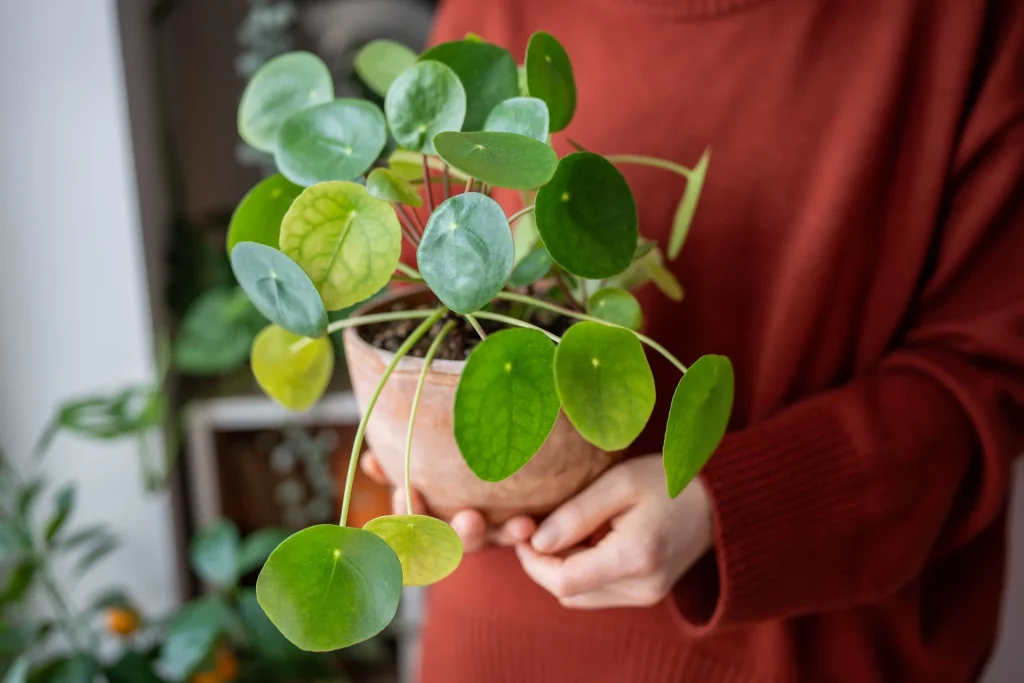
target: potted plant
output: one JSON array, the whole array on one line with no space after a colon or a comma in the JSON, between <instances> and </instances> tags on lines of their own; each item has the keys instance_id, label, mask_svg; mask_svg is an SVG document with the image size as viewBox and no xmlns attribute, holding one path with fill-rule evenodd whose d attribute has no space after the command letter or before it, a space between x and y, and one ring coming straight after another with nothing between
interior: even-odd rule
<instances>
[{"instance_id":1,"label":"potted plant","mask_svg":"<svg viewBox=\"0 0 1024 683\"><path fill-rule=\"evenodd\" d=\"M693 169L663 160L637 156L606 157L583 150L558 158L549 136L566 128L575 111L576 93L570 60L556 38L541 32L531 37L523 67L505 50L474 36L434 47L420 56L385 40L369 44L356 62L359 75L384 98L384 110L366 101L334 98L328 69L311 53L289 53L270 61L253 76L241 99L238 122L243 140L273 155L280 173L258 185L242 203L230 237L230 259L239 284L271 325L258 334L251 351L252 369L263 390L290 409L303 410L317 401L333 372L334 356L327 334L345 328L348 364L363 414L352 449L340 524L314 526L294 534L274 550L256 582L258 600L274 624L299 648L322 651L345 647L375 635L394 617L403 585L427 585L451 573L461 560L461 542L444 520L418 515L384 516L355 529L346 525L356 462L368 432L386 470L421 489L436 511L474 504L499 519L515 512L544 512L590 481L641 433L655 405L655 385L643 346L665 356L683 376L672 399L663 452L668 493L676 497L710 457L726 430L733 397L732 364L723 356L703 356L688 366L641 332L641 310L628 289L652 280L670 296L682 296L656 245L639 237L634 197L615 163L647 163L687 177L668 248L670 259L678 254L690 225L708 164L707 152ZM417 284L329 325L327 312L360 303L396 282ZM495 188L522 192L524 207L510 216L490 195ZM417 269L400 262L403 238L415 250Z\"/></svg>"}]
</instances>

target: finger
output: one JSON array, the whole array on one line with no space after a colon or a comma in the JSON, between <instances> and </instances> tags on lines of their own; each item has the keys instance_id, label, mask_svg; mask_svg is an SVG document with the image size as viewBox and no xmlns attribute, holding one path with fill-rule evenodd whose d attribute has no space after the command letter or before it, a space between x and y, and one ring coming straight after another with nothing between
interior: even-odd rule
<instances>
[{"instance_id":1,"label":"finger","mask_svg":"<svg viewBox=\"0 0 1024 683\"><path fill-rule=\"evenodd\" d=\"M427 514L427 510L425 502L417 490L412 490L412 501L413 509L409 512L404 489L395 489L392 493L392 505L393 513L397 515L412 514L422 515Z\"/></svg>"},{"instance_id":2,"label":"finger","mask_svg":"<svg viewBox=\"0 0 1024 683\"><path fill-rule=\"evenodd\" d=\"M538 553L529 543L516 545L516 551L525 572L539 585L561 600L569 598L600 589L627 576L618 537L613 534L597 546L576 552L566 558Z\"/></svg>"},{"instance_id":3,"label":"finger","mask_svg":"<svg viewBox=\"0 0 1024 683\"><path fill-rule=\"evenodd\" d=\"M464 552L475 552L487 546L487 524L482 514L475 510L464 510L456 513L452 518L451 525L463 542Z\"/></svg>"},{"instance_id":4,"label":"finger","mask_svg":"<svg viewBox=\"0 0 1024 683\"><path fill-rule=\"evenodd\" d=\"M366 451L360 457L360 467L363 473L376 483L382 485L386 485L390 483L380 464L380 462L372 451Z\"/></svg>"},{"instance_id":5,"label":"finger","mask_svg":"<svg viewBox=\"0 0 1024 683\"><path fill-rule=\"evenodd\" d=\"M595 532L608 520L630 505L637 498L630 467L626 464L615 467L600 477L588 487L555 510L541 525L531 541L533 548L540 552L555 553L577 544Z\"/></svg>"},{"instance_id":6,"label":"finger","mask_svg":"<svg viewBox=\"0 0 1024 683\"><path fill-rule=\"evenodd\" d=\"M516 516L499 527L490 529L488 533L488 540L495 545L506 546L512 546L528 541L531 535L535 532L537 527L536 523L532 518L525 516Z\"/></svg>"},{"instance_id":7,"label":"finger","mask_svg":"<svg viewBox=\"0 0 1024 683\"><path fill-rule=\"evenodd\" d=\"M611 588L604 588L560 600L561 606L572 609L588 610L638 606L635 600L626 595L622 594Z\"/></svg>"}]
</instances>

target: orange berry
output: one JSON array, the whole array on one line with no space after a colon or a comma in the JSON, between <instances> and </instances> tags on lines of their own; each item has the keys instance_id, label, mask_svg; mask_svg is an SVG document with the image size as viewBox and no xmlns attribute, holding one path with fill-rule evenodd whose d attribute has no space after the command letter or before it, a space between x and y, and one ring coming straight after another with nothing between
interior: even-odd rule
<instances>
[{"instance_id":1,"label":"orange berry","mask_svg":"<svg viewBox=\"0 0 1024 683\"><path fill-rule=\"evenodd\" d=\"M189 683L223 683L220 678L217 672L211 670L207 671L200 671L193 674L189 679Z\"/></svg>"},{"instance_id":2,"label":"orange berry","mask_svg":"<svg viewBox=\"0 0 1024 683\"><path fill-rule=\"evenodd\" d=\"M136 612L130 609L118 607L112 607L106 610L105 616L107 628L110 632L120 636L129 636L138 630L140 624L140 620Z\"/></svg>"}]
</instances>

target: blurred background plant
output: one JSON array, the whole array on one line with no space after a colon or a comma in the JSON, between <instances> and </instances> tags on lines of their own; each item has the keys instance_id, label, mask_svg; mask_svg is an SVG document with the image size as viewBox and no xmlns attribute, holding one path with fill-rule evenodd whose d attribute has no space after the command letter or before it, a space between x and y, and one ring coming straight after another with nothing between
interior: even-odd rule
<instances>
[{"instance_id":1,"label":"blurred background plant","mask_svg":"<svg viewBox=\"0 0 1024 683\"><path fill-rule=\"evenodd\" d=\"M268 555L289 532L278 528L263 528L243 538L234 522L222 518L193 536L188 553L189 564L206 588L200 596L170 614L153 614L115 586L85 606L75 605L70 596L74 586L59 583L54 564L73 567L71 575L79 578L118 547L118 538L104 525L77 526L74 522L76 488L73 482L54 487L39 475L19 473L0 450L0 679L5 683L90 683L101 677L111 683L274 681L328 681L373 680L375 666L392 657L381 639L335 653L305 653L288 642L271 623L258 604L252 582ZM110 396L73 400L60 407L29 464L37 464L54 438L64 431L102 440L133 437L143 443L151 431L163 422L165 401L158 386L132 387ZM167 469L153 469L144 483L154 491L167 481ZM49 606L45 617L27 607L34 592Z\"/></svg>"}]
</instances>

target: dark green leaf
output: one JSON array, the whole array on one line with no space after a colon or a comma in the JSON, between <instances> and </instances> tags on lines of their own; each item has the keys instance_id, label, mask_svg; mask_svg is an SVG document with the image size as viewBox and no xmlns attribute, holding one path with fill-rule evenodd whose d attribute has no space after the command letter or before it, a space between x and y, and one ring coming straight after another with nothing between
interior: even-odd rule
<instances>
[{"instance_id":1,"label":"dark green leaf","mask_svg":"<svg viewBox=\"0 0 1024 683\"><path fill-rule=\"evenodd\" d=\"M246 588L240 591L238 598L238 611L248 637L252 645L262 658L275 662L290 662L302 657L303 653L283 636L266 615L259 603L254 589Z\"/></svg>"},{"instance_id":2,"label":"dark green leaf","mask_svg":"<svg viewBox=\"0 0 1024 683\"><path fill-rule=\"evenodd\" d=\"M638 225L636 205L629 187L619 171L603 157L592 153L578 152L562 158L551 181L537 190L535 215L538 231L554 261L567 271L581 277L594 279L611 277L623 271L631 264L638 242Z\"/></svg>"},{"instance_id":3,"label":"dark green leaf","mask_svg":"<svg viewBox=\"0 0 1024 683\"><path fill-rule=\"evenodd\" d=\"M296 184L306 186L329 181L350 181L362 175L379 157L387 140L387 130L383 114L378 106L365 100L349 99L339 99L294 113L286 120L280 130L275 156L275 162L283 175Z\"/></svg>"},{"instance_id":4,"label":"dark green leaf","mask_svg":"<svg viewBox=\"0 0 1024 683\"><path fill-rule=\"evenodd\" d=\"M261 568L273 550L289 536L288 532L283 529L271 528L266 528L257 531L247 537L242 544L238 562L238 575L244 575L251 571Z\"/></svg>"},{"instance_id":5,"label":"dark green leaf","mask_svg":"<svg viewBox=\"0 0 1024 683\"><path fill-rule=\"evenodd\" d=\"M514 249L509 224L500 204L482 194L472 192L455 196L442 203L429 218L417 254L420 274L445 306L458 313L472 313L490 302L504 286L511 272Z\"/></svg>"},{"instance_id":6,"label":"dark green leaf","mask_svg":"<svg viewBox=\"0 0 1024 683\"><path fill-rule=\"evenodd\" d=\"M696 166L690 172L687 178L687 184L684 194L677 207L673 221L669 240L668 251L669 258L673 260L677 258L682 248L689 231L697 206L705 180L710 158L710 148L707 148Z\"/></svg>"},{"instance_id":7,"label":"dark green leaf","mask_svg":"<svg viewBox=\"0 0 1024 683\"><path fill-rule=\"evenodd\" d=\"M483 480L493 482L507 478L526 464L540 448L552 430L559 413L559 399L555 387L552 365L556 346L538 329L504 329L491 335L473 350L468 359L456 392L454 415L454 432L460 452L472 471Z\"/></svg>"},{"instance_id":8,"label":"dark green leaf","mask_svg":"<svg viewBox=\"0 0 1024 683\"><path fill-rule=\"evenodd\" d=\"M0 607L12 603L18 602L24 598L36 577L38 567L34 558L29 558L21 561L8 573L6 585L0 593Z\"/></svg>"},{"instance_id":9,"label":"dark green leaf","mask_svg":"<svg viewBox=\"0 0 1024 683\"><path fill-rule=\"evenodd\" d=\"M382 97L386 95L391 85L398 76L416 61L417 54L404 45L391 40L377 39L366 44L356 56L354 65L356 73L371 90Z\"/></svg>"},{"instance_id":10,"label":"dark green leaf","mask_svg":"<svg viewBox=\"0 0 1024 683\"><path fill-rule=\"evenodd\" d=\"M85 654L74 654L60 662L46 679L46 683L94 683L94 679L99 669L97 662L90 656Z\"/></svg>"},{"instance_id":11,"label":"dark green leaf","mask_svg":"<svg viewBox=\"0 0 1024 683\"><path fill-rule=\"evenodd\" d=\"M494 107L505 100L518 95L516 64L508 50L489 43L463 40L444 43L432 47L420 57L420 61L433 60L444 64L451 68L464 86L467 104L465 120L461 130L474 131L482 129L488 115Z\"/></svg>"},{"instance_id":12,"label":"dark green leaf","mask_svg":"<svg viewBox=\"0 0 1024 683\"><path fill-rule=\"evenodd\" d=\"M464 133L448 132L438 134L434 139L434 146L439 156L451 166L472 177L493 186L527 190L539 187L551 179L559 163L556 153L549 145L515 133L489 132L470 132Z\"/></svg>"},{"instance_id":13,"label":"dark green leaf","mask_svg":"<svg viewBox=\"0 0 1024 683\"><path fill-rule=\"evenodd\" d=\"M332 525L318 525L296 533L274 550L260 574L257 584L258 601L270 619L293 644L306 651L327 651L339 649L369 639L385 628L395 615L402 590L402 567L393 550L378 536L368 531Z\"/></svg>"},{"instance_id":14,"label":"dark green leaf","mask_svg":"<svg viewBox=\"0 0 1024 683\"><path fill-rule=\"evenodd\" d=\"M266 320L253 305L240 287L216 287L207 290L190 306L183 319L174 345L175 367L181 373L195 375L219 374L233 370L243 364L249 356L249 351L256 334L266 326Z\"/></svg>"},{"instance_id":15,"label":"dark green leaf","mask_svg":"<svg viewBox=\"0 0 1024 683\"><path fill-rule=\"evenodd\" d=\"M192 541L190 548L190 562L193 569L201 578L222 589L231 587L238 581L238 568L241 542L238 530L234 523L229 520L219 520L197 534Z\"/></svg>"},{"instance_id":16,"label":"dark green leaf","mask_svg":"<svg viewBox=\"0 0 1024 683\"><path fill-rule=\"evenodd\" d=\"M365 300L379 291L388 283L397 266L401 252L401 228L393 206L370 195L365 187L351 182L329 182L307 188L293 204L282 224L281 250L304 270L314 284L328 310L337 310Z\"/></svg>"},{"instance_id":17,"label":"dark green leaf","mask_svg":"<svg viewBox=\"0 0 1024 683\"><path fill-rule=\"evenodd\" d=\"M504 101L495 107L488 116L484 126L485 131L514 133L532 138L542 143L547 143L548 138L549 120L548 110L546 104L538 98L525 97L515 97Z\"/></svg>"},{"instance_id":18,"label":"dark green leaf","mask_svg":"<svg viewBox=\"0 0 1024 683\"><path fill-rule=\"evenodd\" d=\"M63 540L59 542L58 546L61 551L68 552L78 549L81 546L88 546L101 541L106 538L113 536L107 527L98 525L87 527L68 536Z\"/></svg>"},{"instance_id":19,"label":"dark green leaf","mask_svg":"<svg viewBox=\"0 0 1024 683\"><path fill-rule=\"evenodd\" d=\"M105 677L109 683L162 683L162 680L154 672L150 662L137 652L128 649L118 661L104 670Z\"/></svg>"},{"instance_id":20,"label":"dark green leaf","mask_svg":"<svg viewBox=\"0 0 1024 683\"><path fill-rule=\"evenodd\" d=\"M269 60L254 74L245 88L238 111L238 126L241 137L251 146L261 151L273 153L276 147L280 128L286 119L296 112L315 105L331 101L334 96L333 79L328 68L319 57L307 52L290 52Z\"/></svg>"},{"instance_id":21,"label":"dark green leaf","mask_svg":"<svg viewBox=\"0 0 1024 683\"><path fill-rule=\"evenodd\" d=\"M693 363L681 379L673 396L665 436L663 458L669 495L676 497L697 474L711 456L725 435L731 412L734 396L734 375L731 363L727 357L719 355L704 355Z\"/></svg>"},{"instance_id":22,"label":"dark green leaf","mask_svg":"<svg viewBox=\"0 0 1024 683\"><path fill-rule=\"evenodd\" d=\"M388 515L371 520L363 528L380 536L395 552L401 564L404 586L424 586L433 584L447 577L459 566L463 553L463 547L459 536L450 525L439 519L422 515Z\"/></svg>"},{"instance_id":23,"label":"dark green leaf","mask_svg":"<svg viewBox=\"0 0 1024 683\"><path fill-rule=\"evenodd\" d=\"M81 557L76 565L76 572L80 573L84 573L95 564L106 557L117 549L120 544L119 540L115 537L111 536L107 536L96 544L87 552Z\"/></svg>"},{"instance_id":24,"label":"dark green leaf","mask_svg":"<svg viewBox=\"0 0 1024 683\"><path fill-rule=\"evenodd\" d=\"M22 487L18 497L18 514L25 519L29 516L40 491L44 484L43 480L37 478L29 482Z\"/></svg>"},{"instance_id":25,"label":"dark green leaf","mask_svg":"<svg viewBox=\"0 0 1024 683\"><path fill-rule=\"evenodd\" d=\"M219 636L223 633L225 621L225 607L217 598L202 598L187 605L173 618L168 626L164 642L159 657L160 668L166 671L171 680L182 681L199 668L210 654Z\"/></svg>"},{"instance_id":26,"label":"dark green leaf","mask_svg":"<svg viewBox=\"0 0 1024 683\"><path fill-rule=\"evenodd\" d=\"M63 487L59 492L56 498L54 511L47 523L45 527L44 537L48 545L51 543L55 537L63 527L75 504L76 492L74 486L69 484Z\"/></svg>"},{"instance_id":27,"label":"dark green leaf","mask_svg":"<svg viewBox=\"0 0 1024 683\"><path fill-rule=\"evenodd\" d=\"M544 246L540 246L530 253L516 265L508 281L509 286L516 288L529 286L548 275L554 262Z\"/></svg>"},{"instance_id":28,"label":"dark green leaf","mask_svg":"<svg viewBox=\"0 0 1024 683\"><path fill-rule=\"evenodd\" d=\"M528 44L525 63L528 94L542 100L547 104L550 114L550 132L558 132L564 129L572 119L576 105L576 90L571 62L564 48L557 39L545 32L538 32L533 34Z\"/></svg>"},{"instance_id":29,"label":"dark green leaf","mask_svg":"<svg viewBox=\"0 0 1024 683\"><path fill-rule=\"evenodd\" d=\"M242 242L235 246L230 256L232 267L237 280L257 309L269 320L294 334L310 337L320 337L325 333L327 325L327 314L319 292L309 277L297 263L281 252L268 246L251 242Z\"/></svg>"},{"instance_id":30,"label":"dark green leaf","mask_svg":"<svg viewBox=\"0 0 1024 683\"><path fill-rule=\"evenodd\" d=\"M639 330L642 324L642 313L639 303L634 296L625 290L614 288L604 288L594 293L589 299L587 305L588 314L614 324L634 330Z\"/></svg>"},{"instance_id":31,"label":"dark green leaf","mask_svg":"<svg viewBox=\"0 0 1024 683\"><path fill-rule=\"evenodd\" d=\"M385 101L385 111L388 125L396 141L407 150L434 155L433 138L439 132L461 130L466 113L466 93L456 73L442 63L434 61L421 61L402 72L389 89Z\"/></svg>"},{"instance_id":32,"label":"dark green leaf","mask_svg":"<svg viewBox=\"0 0 1024 683\"><path fill-rule=\"evenodd\" d=\"M418 207L422 205L423 199L413 186L401 175L389 169L377 168L370 173L367 179L366 188L370 195L387 202L403 204L413 207Z\"/></svg>"},{"instance_id":33,"label":"dark green leaf","mask_svg":"<svg viewBox=\"0 0 1024 683\"><path fill-rule=\"evenodd\" d=\"M227 240L227 253L231 252L234 246L240 242L247 241L255 242L278 248L281 221L294 200L301 192L303 188L293 183L280 174L276 174L265 179L250 190L243 198L233 213L229 226Z\"/></svg>"},{"instance_id":34,"label":"dark green leaf","mask_svg":"<svg viewBox=\"0 0 1024 683\"><path fill-rule=\"evenodd\" d=\"M642 431L652 413L655 402L655 386L653 376L640 343L631 331L594 322L581 322L569 328L555 352L555 382L562 406L567 416L583 437L594 445L611 452L627 448Z\"/></svg>"}]
</instances>

